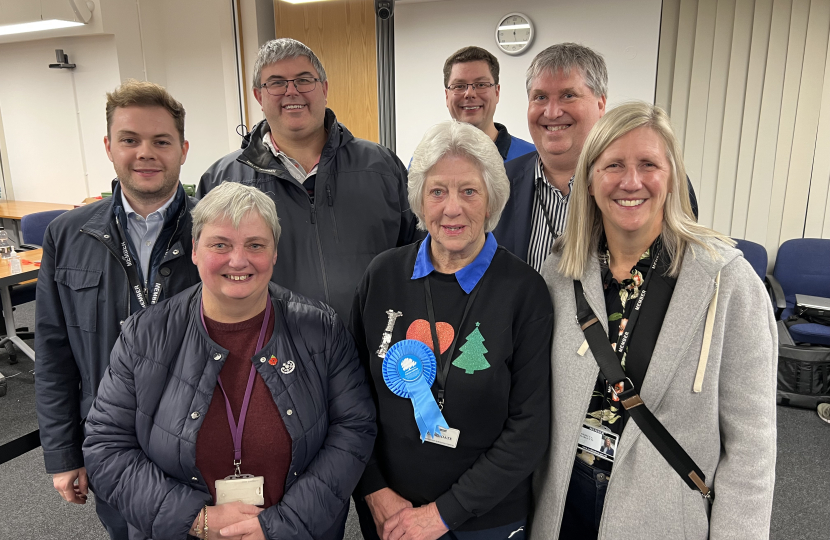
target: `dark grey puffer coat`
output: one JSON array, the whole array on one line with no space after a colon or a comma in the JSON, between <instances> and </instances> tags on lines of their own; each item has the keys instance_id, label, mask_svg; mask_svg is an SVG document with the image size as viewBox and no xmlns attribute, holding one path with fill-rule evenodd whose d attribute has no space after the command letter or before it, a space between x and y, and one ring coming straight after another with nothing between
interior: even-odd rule
<instances>
[{"instance_id":1,"label":"dark grey puffer coat","mask_svg":"<svg viewBox=\"0 0 830 540\"><path fill-rule=\"evenodd\" d=\"M210 340L200 320L201 283L164 302L144 309L127 320L112 353L110 366L101 383L97 398L87 418L83 457L97 495L115 507L130 524L131 538L183 539L200 509L211 499L196 465L196 440L228 351ZM250 360L268 386L292 440L292 458L282 501L258 515L267 539L335 540L337 521L344 518L350 496L369 458L376 434L375 411L368 386L351 337L334 311L320 302L306 299L272 283L270 289L276 323L270 342ZM286 375L281 369L290 360L296 368ZM280 361L273 366L263 360L274 354Z\"/></svg>"}]
</instances>

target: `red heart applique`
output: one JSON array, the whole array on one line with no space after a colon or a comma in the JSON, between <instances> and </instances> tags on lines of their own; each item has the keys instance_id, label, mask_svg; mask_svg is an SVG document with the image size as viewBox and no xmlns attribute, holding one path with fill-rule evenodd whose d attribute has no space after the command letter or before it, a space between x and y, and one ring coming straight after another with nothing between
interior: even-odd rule
<instances>
[{"instance_id":1,"label":"red heart applique","mask_svg":"<svg viewBox=\"0 0 830 540\"><path fill-rule=\"evenodd\" d=\"M421 341L433 350L433 342L429 322L423 319L417 319L411 323L406 333L406 338ZM437 322L436 327L441 353L445 352L452 343L454 336L454 329L450 324L443 322Z\"/></svg>"}]
</instances>

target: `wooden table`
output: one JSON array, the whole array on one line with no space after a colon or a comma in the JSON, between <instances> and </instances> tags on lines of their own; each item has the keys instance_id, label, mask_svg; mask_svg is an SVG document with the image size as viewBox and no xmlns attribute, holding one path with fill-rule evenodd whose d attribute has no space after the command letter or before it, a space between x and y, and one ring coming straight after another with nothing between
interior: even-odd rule
<instances>
[{"instance_id":1,"label":"wooden table","mask_svg":"<svg viewBox=\"0 0 830 540\"><path fill-rule=\"evenodd\" d=\"M60 210L72 210L75 205L22 201L0 201L0 219L13 220L14 236L13 240L19 244L23 243L22 239L20 221L24 216L35 213L47 211Z\"/></svg>"},{"instance_id":2,"label":"wooden table","mask_svg":"<svg viewBox=\"0 0 830 540\"><path fill-rule=\"evenodd\" d=\"M6 326L6 337L0 340L0 348L9 340L13 343L25 354L34 361L35 357L34 351L16 334L12 303L10 295L9 287L36 278L40 267L34 264L40 262L42 255L42 249L18 253L21 260L22 273L16 274L11 273L8 259L0 259L0 298L2 302L3 314Z\"/></svg>"},{"instance_id":3,"label":"wooden table","mask_svg":"<svg viewBox=\"0 0 830 540\"><path fill-rule=\"evenodd\" d=\"M34 213L56 210L72 210L75 205L21 201L0 201L0 219L4 219L21 220L23 216Z\"/></svg>"}]
</instances>

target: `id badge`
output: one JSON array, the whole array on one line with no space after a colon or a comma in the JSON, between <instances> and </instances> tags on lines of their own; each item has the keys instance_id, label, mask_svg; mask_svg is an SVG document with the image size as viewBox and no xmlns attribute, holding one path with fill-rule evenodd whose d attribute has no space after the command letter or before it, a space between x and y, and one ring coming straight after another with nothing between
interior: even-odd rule
<instances>
[{"instance_id":1,"label":"id badge","mask_svg":"<svg viewBox=\"0 0 830 540\"><path fill-rule=\"evenodd\" d=\"M428 433L425 437L424 441L456 449L460 435L460 431L454 428L446 429L439 427L440 433L433 436L434 435Z\"/></svg>"},{"instance_id":2,"label":"id badge","mask_svg":"<svg viewBox=\"0 0 830 540\"><path fill-rule=\"evenodd\" d=\"M248 504L259 506L264 505L264 476L242 475L233 475L215 481L216 501L217 505L238 501Z\"/></svg>"},{"instance_id":3,"label":"id badge","mask_svg":"<svg viewBox=\"0 0 830 540\"><path fill-rule=\"evenodd\" d=\"M592 454L602 459L613 462L615 458L619 436L611 432L587 424L583 424L579 437L578 445L579 449Z\"/></svg>"}]
</instances>

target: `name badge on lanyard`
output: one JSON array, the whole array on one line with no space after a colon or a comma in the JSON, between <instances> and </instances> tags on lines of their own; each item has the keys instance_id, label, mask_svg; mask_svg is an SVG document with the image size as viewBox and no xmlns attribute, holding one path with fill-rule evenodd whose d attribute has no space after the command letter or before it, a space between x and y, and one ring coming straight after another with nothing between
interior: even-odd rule
<instances>
[{"instance_id":1,"label":"name badge on lanyard","mask_svg":"<svg viewBox=\"0 0 830 540\"><path fill-rule=\"evenodd\" d=\"M227 415L234 446L234 458L233 463L236 473L215 481L216 505L239 501L248 504L260 506L265 504L264 495L264 477L241 473L242 457L242 436L256 374L256 368L252 363L240 413L238 424L235 420L229 399L222 383L221 376L218 376L218 384L225 400ZM256 351L261 350L267 330L272 308L270 295L267 302L265 314L256 346ZM207 333L207 327L204 320L203 305L200 300L200 317Z\"/></svg>"}]
</instances>

